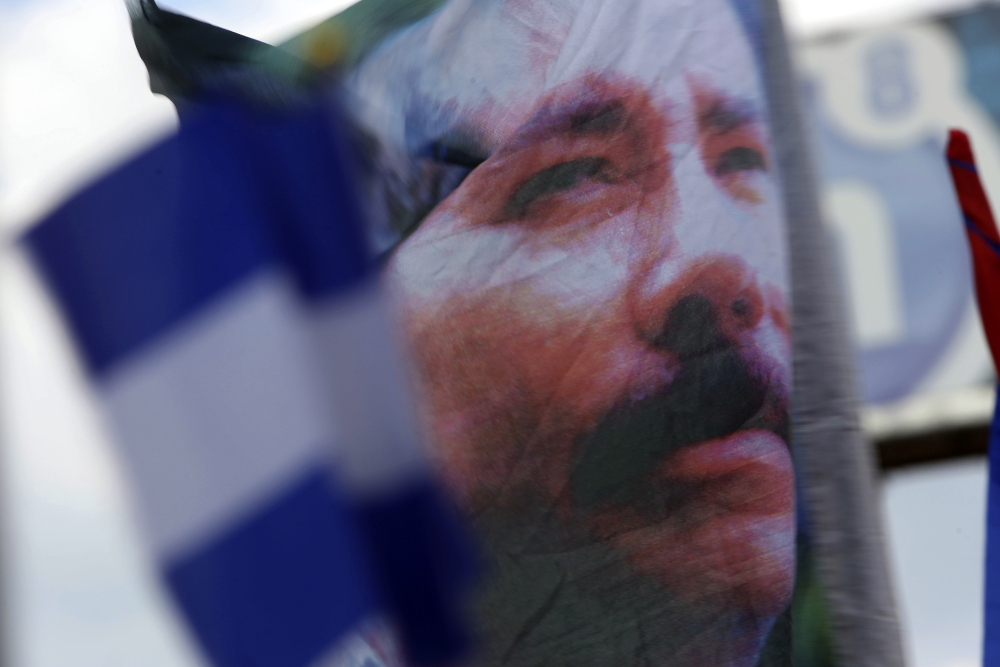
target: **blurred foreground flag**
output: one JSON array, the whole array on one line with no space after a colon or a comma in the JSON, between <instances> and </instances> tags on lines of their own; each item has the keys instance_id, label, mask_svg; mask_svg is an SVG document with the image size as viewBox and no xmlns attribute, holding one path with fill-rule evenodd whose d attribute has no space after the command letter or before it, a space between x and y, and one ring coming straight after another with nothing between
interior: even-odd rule
<instances>
[{"instance_id":1,"label":"blurred foreground flag","mask_svg":"<svg viewBox=\"0 0 1000 667\"><path fill-rule=\"evenodd\" d=\"M946 153L963 216L972 255L977 298L987 340L995 365L1000 366L1000 239L988 199L980 181L968 136L963 132L952 129ZM1000 667L1000 402L998 402L990 430L985 589L984 666L989 667Z\"/></svg>"},{"instance_id":2,"label":"blurred foreground flag","mask_svg":"<svg viewBox=\"0 0 1000 667\"><path fill-rule=\"evenodd\" d=\"M112 425L143 516L153 554L172 593L212 662L221 667L310 665L335 649L340 638L371 615L384 614L399 631L407 657L416 664L441 664L459 656L465 644L458 599L471 570L468 544L433 486L415 432L392 335L376 285L340 137L331 125L329 104L312 101L281 112L259 110L228 99L214 99L184 110L180 131L80 193L27 234L25 243L64 315Z\"/></svg>"}]
</instances>

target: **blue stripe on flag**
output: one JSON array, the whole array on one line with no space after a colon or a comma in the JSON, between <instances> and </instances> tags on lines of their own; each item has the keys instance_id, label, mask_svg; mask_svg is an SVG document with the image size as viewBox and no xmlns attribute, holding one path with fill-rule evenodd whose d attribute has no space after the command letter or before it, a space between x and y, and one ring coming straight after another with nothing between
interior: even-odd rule
<instances>
[{"instance_id":1,"label":"blue stripe on flag","mask_svg":"<svg viewBox=\"0 0 1000 667\"><path fill-rule=\"evenodd\" d=\"M467 532L430 479L411 483L396 493L376 501L368 500L357 508L359 523L369 549L369 555L380 584L380 591L407 650L407 657L415 664L428 665L443 664L466 652L471 640L463 633L464 621L459 615L463 610L462 598L470 586L478 568L477 560L470 549Z\"/></svg>"},{"instance_id":2,"label":"blue stripe on flag","mask_svg":"<svg viewBox=\"0 0 1000 667\"><path fill-rule=\"evenodd\" d=\"M349 173L324 138L341 143L319 108L302 118L255 116L235 104L214 102L185 117L179 133L121 167L68 202L26 236L26 241L51 289L59 298L91 373L99 375L264 264L276 261L298 279L305 296L325 297L361 282L371 272L371 259L364 236L360 207L353 192Z\"/></svg>"},{"instance_id":3,"label":"blue stripe on flag","mask_svg":"<svg viewBox=\"0 0 1000 667\"><path fill-rule=\"evenodd\" d=\"M330 115L336 113L336 108L328 105L317 105L308 111L303 111L292 123L280 116L255 115L246 121L260 141L248 142L245 149L254 155L260 191L268 194L272 219L282 221L278 233L284 256L294 270L303 294L314 299L330 296L358 283L373 272L373 258L365 236L364 218L357 192L361 191L350 168L350 151L346 139L333 130L338 124L331 121ZM232 114L246 113L239 107L234 107Z\"/></svg>"},{"instance_id":4,"label":"blue stripe on flag","mask_svg":"<svg viewBox=\"0 0 1000 667\"><path fill-rule=\"evenodd\" d=\"M272 254L270 242L242 178L220 142L190 129L186 141L176 136L144 154L77 196L27 235L26 240L38 267L60 302L91 372L99 376L117 361L172 326L226 288L268 261ZM189 150L192 141L202 142L197 151Z\"/></svg>"},{"instance_id":5,"label":"blue stripe on flag","mask_svg":"<svg viewBox=\"0 0 1000 667\"><path fill-rule=\"evenodd\" d=\"M951 158L947 158L949 163L954 166L974 173L979 173L975 165L969 162L955 158Z\"/></svg>"},{"instance_id":6,"label":"blue stripe on flag","mask_svg":"<svg viewBox=\"0 0 1000 667\"><path fill-rule=\"evenodd\" d=\"M343 634L375 609L368 585L370 575L356 552L356 529L342 501L334 495L326 470L318 469L298 480L285 494L238 528L233 529L209 546L167 567L167 581L215 667L304 667L332 647Z\"/></svg>"}]
</instances>

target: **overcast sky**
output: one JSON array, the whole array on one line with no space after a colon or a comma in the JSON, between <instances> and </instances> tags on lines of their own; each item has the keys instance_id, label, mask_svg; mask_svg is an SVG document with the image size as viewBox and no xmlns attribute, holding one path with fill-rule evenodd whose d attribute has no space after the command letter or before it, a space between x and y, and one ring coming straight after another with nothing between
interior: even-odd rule
<instances>
[{"instance_id":1,"label":"overcast sky","mask_svg":"<svg viewBox=\"0 0 1000 667\"><path fill-rule=\"evenodd\" d=\"M200 662L162 599L128 513L124 490L89 398L54 317L20 258L8 250L0 250L0 440L3 444L1 504L7 509L3 535L9 548L3 555L11 606L14 667L190 667ZM176 124L172 105L148 92L145 70L134 49L122 0L0 0L0 231L8 238L93 174ZM961 464L939 472L918 471L895 477L887 504L913 667L971 667L978 662L981 533L984 475L982 464ZM348 0L163 0L161 4L268 42L284 38L352 3ZM969 4L936 0L785 0L786 21L797 36Z\"/></svg>"}]
</instances>

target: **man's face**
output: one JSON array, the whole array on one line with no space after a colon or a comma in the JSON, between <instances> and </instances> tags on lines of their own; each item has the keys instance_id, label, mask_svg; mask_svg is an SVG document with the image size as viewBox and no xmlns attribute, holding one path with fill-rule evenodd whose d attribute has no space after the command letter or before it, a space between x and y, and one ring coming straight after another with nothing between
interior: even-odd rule
<instances>
[{"instance_id":1,"label":"man's face","mask_svg":"<svg viewBox=\"0 0 1000 667\"><path fill-rule=\"evenodd\" d=\"M788 604L792 581L794 528L793 473L787 446L790 347L785 287L784 235L757 71L746 39L725 2L552 3L508 0L469 6L450 4L427 24L373 55L354 78L355 90L384 105L400 104L406 144L429 140L488 155L395 252L386 273L403 309L405 330L417 362L434 452L446 478L498 560L495 604L524 577L541 586L546 583L510 559L533 558L557 562L562 575L586 582L613 575L636 608L651 604L652 632L676 632L683 649L664 641L661 662L684 664L751 664L773 618ZM427 114L372 88L387 63L415 51L415 95ZM713 632L677 629L684 616L717 619ZM690 636L718 642L723 635L729 649L705 653ZM431 50L435 33L444 46Z\"/></svg>"}]
</instances>

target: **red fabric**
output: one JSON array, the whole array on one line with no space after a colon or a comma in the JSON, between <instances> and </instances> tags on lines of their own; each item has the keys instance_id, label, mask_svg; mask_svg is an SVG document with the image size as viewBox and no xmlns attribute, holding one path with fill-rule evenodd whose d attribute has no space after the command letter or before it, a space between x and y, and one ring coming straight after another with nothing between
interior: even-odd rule
<instances>
[{"instance_id":1,"label":"red fabric","mask_svg":"<svg viewBox=\"0 0 1000 667\"><path fill-rule=\"evenodd\" d=\"M949 165L959 201L964 217L973 260L976 291L987 340L996 366L1000 367L1000 239L990 205L978 175L968 135L959 130L951 130L947 153Z\"/></svg>"}]
</instances>

